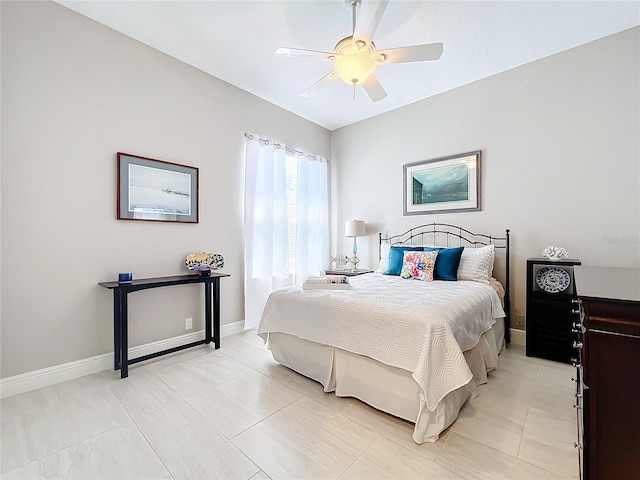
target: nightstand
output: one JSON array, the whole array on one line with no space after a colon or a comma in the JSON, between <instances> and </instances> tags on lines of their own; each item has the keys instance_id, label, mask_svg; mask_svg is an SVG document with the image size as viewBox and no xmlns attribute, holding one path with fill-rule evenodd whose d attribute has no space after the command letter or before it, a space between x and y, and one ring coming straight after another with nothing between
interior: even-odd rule
<instances>
[{"instance_id":1,"label":"nightstand","mask_svg":"<svg viewBox=\"0 0 640 480\"><path fill-rule=\"evenodd\" d=\"M571 359L575 356L573 344L572 326L575 316L572 311L575 307L572 301L576 298L574 285L573 270L574 266L580 265L580 260L572 259L566 259L554 261L544 258L529 258L527 262L526 323L526 355L567 363L571 363Z\"/></svg>"},{"instance_id":2,"label":"nightstand","mask_svg":"<svg viewBox=\"0 0 640 480\"><path fill-rule=\"evenodd\" d=\"M373 270L359 269L357 270L325 270L325 274L328 275L342 275L350 277L351 276L355 276L364 274L369 273L373 273Z\"/></svg>"}]
</instances>

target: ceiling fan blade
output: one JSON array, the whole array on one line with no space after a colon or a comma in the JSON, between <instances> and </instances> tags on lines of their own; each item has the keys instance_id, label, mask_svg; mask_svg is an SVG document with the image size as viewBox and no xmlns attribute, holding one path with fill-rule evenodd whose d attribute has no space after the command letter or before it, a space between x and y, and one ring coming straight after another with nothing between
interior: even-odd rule
<instances>
[{"instance_id":1,"label":"ceiling fan blade","mask_svg":"<svg viewBox=\"0 0 640 480\"><path fill-rule=\"evenodd\" d=\"M363 0L359 7L359 11L354 29L353 36L354 40L364 40L371 41L378 27L387 6L388 0L377 1L371 0Z\"/></svg>"},{"instance_id":2,"label":"ceiling fan blade","mask_svg":"<svg viewBox=\"0 0 640 480\"><path fill-rule=\"evenodd\" d=\"M319 91L325 88L336 76L333 71L328 74L312 85L305 91L300 95L303 97L309 97L315 94Z\"/></svg>"},{"instance_id":3,"label":"ceiling fan blade","mask_svg":"<svg viewBox=\"0 0 640 480\"><path fill-rule=\"evenodd\" d=\"M373 73L366 81L362 83L364 89L373 102L379 101L383 99L387 96L387 93L377 78Z\"/></svg>"},{"instance_id":4,"label":"ceiling fan blade","mask_svg":"<svg viewBox=\"0 0 640 480\"><path fill-rule=\"evenodd\" d=\"M443 43L433 43L431 44L416 45L380 51L378 53L384 56L384 60L379 63L384 64L403 63L414 62L436 60L440 58L443 52Z\"/></svg>"},{"instance_id":5,"label":"ceiling fan blade","mask_svg":"<svg viewBox=\"0 0 640 480\"><path fill-rule=\"evenodd\" d=\"M330 61L335 60L335 53L301 49L297 49L285 47L281 47L276 50L275 53L276 56L291 57L299 57L311 59L317 59Z\"/></svg>"}]
</instances>

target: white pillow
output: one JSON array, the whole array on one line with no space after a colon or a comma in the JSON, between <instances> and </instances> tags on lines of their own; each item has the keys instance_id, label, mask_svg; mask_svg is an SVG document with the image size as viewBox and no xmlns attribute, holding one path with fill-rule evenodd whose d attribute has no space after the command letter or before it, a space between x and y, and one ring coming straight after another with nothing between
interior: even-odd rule
<instances>
[{"instance_id":1,"label":"white pillow","mask_svg":"<svg viewBox=\"0 0 640 480\"><path fill-rule=\"evenodd\" d=\"M378 273L384 273L388 271L389 267L389 257L391 244L384 242L381 245L379 267L376 271Z\"/></svg>"},{"instance_id":2,"label":"white pillow","mask_svg":"<svg viewBox=\"0 0 640 480\"><path fill-rule=\"evenodd\" d=\"M489 245L479 248L464 248L460 261L457 273L458 280L469 280L489 284L489 279L492 275L495 249L493 245Z\"/></svg>"}]
</instances>

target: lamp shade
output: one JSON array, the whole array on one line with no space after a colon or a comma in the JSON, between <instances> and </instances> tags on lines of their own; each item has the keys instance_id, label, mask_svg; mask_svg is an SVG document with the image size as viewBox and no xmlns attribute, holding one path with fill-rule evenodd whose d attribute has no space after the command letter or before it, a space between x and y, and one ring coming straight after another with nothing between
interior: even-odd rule
<instances>
[{"instance_id":1,"label":"lamp shade","mask_svg":"<svg viewBox=\"0 0 640 480\"><path fill-rule=\"evenodd\" d=\"M340 56L336 61L334 71L344 82L350 85L358 85L362 83L372 74L375 69L375 62L370 56L364 53L352 53L352 54Z\"/></svg>"},{"instance_id":2,"label":"lamp shade","mask_svg":"<svg viewBox=\"0 0 640 480\"><path fill-rule=\"evenodd\" d=\"M360 220L349 220L345 222L345 237L359 237L365 235L365 222Z\"/></svg>"}]
</instances>

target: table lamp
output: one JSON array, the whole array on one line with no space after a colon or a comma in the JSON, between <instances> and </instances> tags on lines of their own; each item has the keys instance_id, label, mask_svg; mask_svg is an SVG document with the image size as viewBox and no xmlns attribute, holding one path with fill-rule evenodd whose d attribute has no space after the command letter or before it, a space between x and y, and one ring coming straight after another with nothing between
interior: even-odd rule
<instances>
[{"instance_id":1,"label":"table lamp","mask_svg":"<svg viewBox=\"0 0 640 480\"><path fill-rule=\"evenodd\" d=\"M345 237L353 237L353 256L350 260L354 267L354 271L357 270L357 265L360 261L357 255L357 243L356 241L357 237L365 235L365 222L360 220L349 220L345 222Z\"/></svg>"}]
</instances>

